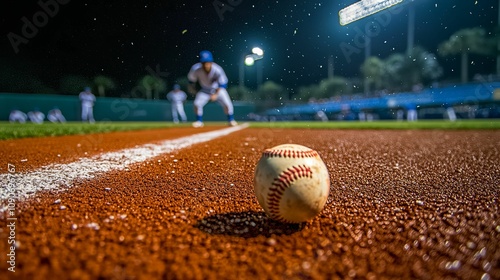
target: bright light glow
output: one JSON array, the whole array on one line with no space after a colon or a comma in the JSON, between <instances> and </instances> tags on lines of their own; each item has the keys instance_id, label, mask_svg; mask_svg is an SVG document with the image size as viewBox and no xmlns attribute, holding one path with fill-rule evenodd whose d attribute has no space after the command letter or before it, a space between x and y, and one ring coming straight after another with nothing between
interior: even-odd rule
<instances>
[{"instance_id":1,"label":"bright light glow","mask_svg":"<svg viewBox=\"0 0 500 280\"><path fill-rule=\"evenodd\" d=\"M252 56L254 55L247 55L245 58L245 65L250 66L254 65L255 61L254 57Z\"/></svg>"},{"instance_id":2,"label":"bright light glow","mask_svg":"<svg viewBox=\"0 0 500 280\"><path fill-rule=\"evenodd\" d=\"M245 56L245 60L244 61L245 65L250 66L254 65L255 61L262 59L264 56L264 52L261 48L255 47L252 49L252 53Z\"/></svg>"},{"instance_id":3,"label":"bright light glow","mask_svg":"<svg viewBox=\"0 0 500 280\"><path fill-rule=\"evenodd\" d=\"M258 56L262 56L264 55L264 51L260 48L259 47L255 47L252 49L252 53L257 55Z\"/></svg>"},{"instance_id":4,"label":"bright light glow","mask_svg":"<svg viewBox=\"0 0 500 280\"><path fill-rule=\"evenodd\" d=\"M339 20L341 25L346 25L355 21L376 13L400 3L405 0L362 0L343 9L339 11Z\"/></svg>"}]
</instances>

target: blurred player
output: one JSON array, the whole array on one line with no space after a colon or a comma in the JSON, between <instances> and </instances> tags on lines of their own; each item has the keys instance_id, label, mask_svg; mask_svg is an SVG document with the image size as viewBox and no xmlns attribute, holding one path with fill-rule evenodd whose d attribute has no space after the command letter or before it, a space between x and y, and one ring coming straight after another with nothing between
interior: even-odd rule
<instances>
[{"instance_id":1,"label":"blurred player","mask_svg":"<svg viewBox=\"0 0 500 280\"><path fill-rule=\"evenodd\" d=\"M318 110L320 111L317 111L315 115L315 119L318 120L325 122L327 122L329 120L327 115L326 114L323 110Z\"/></svg>"},{"instance_id":2,"label":"blurred player","mask_svg":"<svg viewBox=\"0 0 500 280\"><path fill-rule=\"evenodd\" d=\"M47 117L48 120L53 123L59 123L57 122L64 123L66 122L66 120L61 111L61 110L56 107L53 108L53 109L48 112Z\"/></svg>"},{"instance_id":3,"label":"blurred player","mask_svg":"<svg viewBox=\"0 0 500 280\"><path fill-rule=\"evenodd\" d=\"M404 118L404 110L402 109L398 109L396 115L396 117L398 121L402 121Z\"/></svg>"},{"instance_id":4,"label":"blurred player","mask_svg":"<svg viewBox=\"0 0 500 280\"><path fill-rule=\"evenodd\" d=\"M447 103L445 105L446 110L446 114L447 114L449 120L453 122L457 119L455 111L452 105Z\"/></svg>"},{"instance_id":5,"label":"blurred player","mask_svg":"<svg viewBox=\"0 0 500 280\"><path fill-rule=\"evenodd\" d=\"M196 122L193 123L193 127L203 127L203 107L210 101L217 101L223 108L228 120L229 125L234 126L238 124L234 119L234 107L226 89L228 84L228 79L222 67L213 62L213 56L211 52L206 50L200 52L200 62L193 65L188 74L188 78L190 83L189 89L190 93L195 93L194 85L197 81L200 84L201 88L196 94L194 102L194 106L196 117Z\"/></svg>"},{"instance_id":6,"label":"blurred player","mask_svg":"<svg viewBox=\"0 0 500 280\"><path fill-rule=\"evenodd\" d=\"M414 104L413 103L409 103L408 105L407 103L407 121L417 121L417 106Z\"/></svg>"},{"instance_id":7,"label":"blurred player","mask_svg":"<svg viewBox=\"0 0 500 280\"><path fill-rule=\"evenodd\" d=\"M19 110L15 109L13 109L10 113L9 118L9 122L13 123L17 122L21 123L25 123L28 117L27 116L25 113Z\"/></svg>"},{"instance_id":8,"label":"blurred player","mask_svg":"<svg viewBox=\"0 0 500 280\"><path fill-rule=\"evenodd\" d=\"M44 122L45 116L38 108L36 108L32 111L28 112L28 118L29 118L31 122L38 124L42 124Z\"/></svg>"},{"instance_id":9,"label":"blurred player","mask_svg":"<svg viewBox=\"0 0 500 280\"><path fill-rule=\"evenodd\" d=\"M79 94L79 98L81 102L82 111L82 115L81 117L83 122L87 121L91 123L95 122L93 115L93 109L94 103L96 100L95 96L92 93L90 87L85 87L84 91L83 91Z\"/></svg>"},{"instance_id":10,"label":"blurred player","mask_svg":"<svg viewBox=\"0 0 500 280\"><path fill-rule=\"evenodd\" d=\"M171 107L173 122L175 123L179 123L179 115L182 121L182 122L186 122L187 118L184 109L183 102L186 100L187 96L185 92L181 90L181 89L180 85L176 84L175 84L172 91L171 91L167 94L167 98L171 103Z\"/></svg>"}]
</instances>

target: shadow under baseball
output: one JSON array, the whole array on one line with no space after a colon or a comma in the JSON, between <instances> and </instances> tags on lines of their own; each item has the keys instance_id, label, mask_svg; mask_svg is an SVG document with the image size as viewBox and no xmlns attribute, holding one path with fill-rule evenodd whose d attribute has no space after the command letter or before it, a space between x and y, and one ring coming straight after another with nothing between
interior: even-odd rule
<instances>
[{"instance_id":1,"label":"shadow under baseball","mask_svg":"<svg viewBox=\"0 0 500 280\"><path fill-rule=\"evenodd\" d=\"M283 223L270 219L264 212L248 211L242 212L232 212L212 215L199 220L195 225L196 228L206 233L214 235L219 235L236 236L244 238L250 238L260 236L264 236L269 237L273 235L290 235L296 232L301 231L304 227L305 223L295 224Z\"/></svg>"}]
</instances>

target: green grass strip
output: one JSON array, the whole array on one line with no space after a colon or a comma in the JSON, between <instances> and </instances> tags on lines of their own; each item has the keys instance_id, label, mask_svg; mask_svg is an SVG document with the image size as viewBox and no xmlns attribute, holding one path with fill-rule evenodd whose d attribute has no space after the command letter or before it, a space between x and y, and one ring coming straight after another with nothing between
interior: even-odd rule
<instances>
[{"instance_id":1,"label":"green grass strip","mask_svg":"<svg viewBox=\"0 0 500 280\"><path fill-rule=\"evenodd\" d=\"M307 129L398 129L402 130L409 129L436 129L469 130L500 129L500 119L482 119L480 120L461 120L454 122L443 120L420 120L415 122L397 121L375 121L371 122L339 121L320 122L314 121L278 122L250 122L252 128L284 128ZM71 122L63 124L44 123L39 125L30 123L22 124L17 123L13 124L6 122L0 122L0 140L35 137L59 136L81 134L102 133L120 131L145 130L150 129L176 127L191 127L190 123L177 125L170 122L100 122L92 124L77 122ZM206 122L205 126L223 126L228 125L224 122Z\"/></svg>"},{"instance_id":2,"label":"green grass strip","mask_svg":"<svg viewBox=\"0 0 500 280\"><path fill-rule=\"evenodd\" d=\"M59 136L81 134L102 133L118 131L144 130L151 129L173 127L174 124L166 122L98 122L94 124L76 122L72 122L61 124L48 123L40 124L27 123L23 124L16 123L12 124L7 122L0 122L0 140L34 137ZM180 125L176 125L176 127L183 126L190 126L190 124L184 124Z\"/></svg>"}]
</instances>

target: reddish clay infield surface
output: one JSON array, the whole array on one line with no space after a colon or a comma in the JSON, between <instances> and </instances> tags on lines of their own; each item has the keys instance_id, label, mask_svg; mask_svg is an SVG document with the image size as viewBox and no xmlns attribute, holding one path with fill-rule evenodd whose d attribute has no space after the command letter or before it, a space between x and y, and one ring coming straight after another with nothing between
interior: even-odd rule
<instances>
[{"instance_id":1,"label":"reddish clay infield surface","mask_svg":"<svg viewBox=\"0 0 500 280\"><path fill-rule=\"evenodd\" d=\"M18 204L16 238L19 242L17 250L15 273L7 271L7 220L0 220L0 278L17 279L412 279L500 279L500 216L499 206L500 158L500 131L372 131L247 129L226 136L171 153L131 167L129 172L113 172L94 180L75 183L76 187L63 192L41 193L27 202ZM301 144L317 150L326 164L331 178L330 196L324 210L314 220L298 225L281 224L268 219L258 204L253 191L253 173L255 165L264 149L283 143ZM54 152L42 150L36 151L41 158ZM141 139L147 139L148 132L136 132ZM150 132L151 141L158 140L157 132ZM114 149L109 144L102 151ZM40 139L32 143L54 140Z\"/></svg>"}]
</instances>

